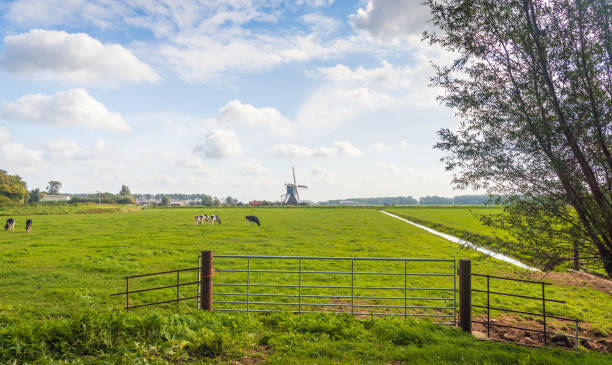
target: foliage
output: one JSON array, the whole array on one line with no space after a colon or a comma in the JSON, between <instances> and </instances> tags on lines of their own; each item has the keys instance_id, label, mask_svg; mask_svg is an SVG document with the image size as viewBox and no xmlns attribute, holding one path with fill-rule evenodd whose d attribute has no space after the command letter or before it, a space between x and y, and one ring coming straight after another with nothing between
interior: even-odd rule
<instances>
[{"instance_id":1,"label":"foliage","mask_svg":"<svg viewBox=\"0 0 612 365\"><path fill-rule=\"evenodd\" d=\"M225 204L232 206L238 204L238 199L234 198L230 197L232 196L227 196L225 199Z\"/></svg>"},{"instance_id":2,"label":"foliage","mask_svg":"<svg viewBox=\"0 0 612 365\"><path fill-rule=\"evenodd\" d=\"M170 201L170 198L166 195L162 195L161 200L161 204L162 206L166 206L169 205Z\"/></svg>"},{"instance_id":3,"label":"foliage","mask_svg":"<svg viewBox=\"0 0 612 365\"><path fill-rule=\"evenodd\" d=\"M55 195L59 194L60 190L62 186L62 183L58 181L53 181L48 181L47 192L50 195Z\"/></svg>"},{"instance_id":4,"label":"foliage","mask_svg":"<svg viewBox=\"0 0 612 365\"><path fill-rule=\"evenodd\" d=\"M454 181L459 187L470 187L510 196L506 213L488 221L493 224L501 222L521 238L542 237L544 241L524 240L538 254L561 258L572 255L572 248L559 245L563 242L577 242L582 256L596 255L600 264L612 276L612 87L612 38L609 21L612 14L612 8L603 0L426 0L425 4L431 8L435 26L441 31L425 35L431 43L454 53L458 57L451 66L439 67L432 83L446 91L440 98L446 105L454 109L462 122L456 131L445 129L439 131L441 140L435 147L449 153L444 159L447 169L455 172Z\"/></svg>"},{"instance_id":5,"label":"foliage","mask_svg":"<svg viewBox=\"0 0 612 365\"><path fill-rule=\"evenodd\" d=\"M19 175L9 175L5 170L0 170L0 205L10 203L25 203L27 200L29 195L26 184Z\"/></svg>"},{"instance_id":6,"label":"foliage","mask_svg":"<svg viewBox=\"0 0 612 365\"><path fill-rule=\"evenodd\" d=\"M39 188L37 188L35 189L30 191L29 194L28 203L30 204L39 202L42 197L44 196L44 192L41 192Z\"/></svg>"},{"instance_id":7,"label":"foliage","mask_svg":"<svg viewBox=\"0 0 612 365\"><path fill-rule=\"evenodd\" d=\"M118 204L135 204L137 200L133 197L129 188L127 185L122 185L121 189L119 194L121 198L116 200Z\"/></svg>"},{"instance_id":8,"label":"foliage","mask_svg":"<svg viewBox=\"0 0 612 365\"><path fill-rule=\"evenodd\" d=\"M383 205L387 204L394 205L413 205L418 204L417 200L411 196L404 197L400 196L396 197L385 197L363 198L351 198L345 199L331 200L323 202L319 202L319 204L326 205L337 205L347 201L351 201L367 205Z\"/></svg>"},{"instance_id":9,"label":"foliage","mask_svg":"<svg viewBox=\"0 0 612 365\"><path fill-rule=\"evenodd\" d=\"M424 197L419 198L419 204L422 205L452 205L454 202L453 198L448 198L436 196L428 196Z\"/></svg>"}]
</instances>

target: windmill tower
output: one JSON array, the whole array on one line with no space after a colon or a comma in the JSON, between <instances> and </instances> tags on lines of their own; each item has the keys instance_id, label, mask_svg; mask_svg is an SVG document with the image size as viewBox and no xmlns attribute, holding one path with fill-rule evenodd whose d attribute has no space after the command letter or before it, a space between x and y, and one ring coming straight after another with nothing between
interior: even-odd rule
<instances>
[{"instance_id":1,"label":"windmill tower","mask_svg":"<svg viewBox=\"0 0 612 365\"><path fill-rule=\"evenodd\" d=\"M302 188L306 189L308 187L304 185L298 185L296 181L294 167L292 167L293 179L293 183L285 183L286 189L286 193L281 196L281 201L286 205L297 205L299 202L299 197L298 188Z\"/></svg>"}]
</instances>

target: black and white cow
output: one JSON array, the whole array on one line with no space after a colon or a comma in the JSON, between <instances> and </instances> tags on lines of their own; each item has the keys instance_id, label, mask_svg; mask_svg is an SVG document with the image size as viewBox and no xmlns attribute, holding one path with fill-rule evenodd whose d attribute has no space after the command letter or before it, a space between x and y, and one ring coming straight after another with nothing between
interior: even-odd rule
<instances>
[{"instance_id":1,"label":"black and white cow","mask_svg":"<svg viewBox=\"0 0 612 365\"><path fill-rule=\"evenodd\" d=\"M201 219L200 223L201 223L205 222L210 223L210 219L208 215L204 214L202 215L200 215L200 221Z\"/></svg>"},{"instance_id":2,"label":"black and white cow","mask_svg":"<svg viewBox=\"0 0 612 365\"><path fill-rule=\"evenodd\" d=\"M245 216L245 224L247 224L248 226L249 222L251 222L255 223L259 226L260 226L260 222L257 216Z\"/></svg>"},{"instance_id":3,"label":"black and white cow","mask_svg":"<svg viewBox=\"0 0 612 365\"><path fill-rule=\"evenodd\" d=\"M8 218L5 225L5 231L14 231L14 228L15 222L13 218Z\"/></svg>"},{"instance_id":4,"label":"black and white cow","mask_svg":"<svg viewBox=\"0 0 612 365\"><path fill-rule=\"evenodd\" d=\"M26 222L26 230L28 233L32 230L31 229L33 222L31 219L28 219Z\"/></svg>"},{"instance_id":5,"label":"black and white cow","mask_svg":"<svg viewBox=\"0 0 612 365\"><path fill-rule=\"evenodd\" d=\"M210 221L211 225L214 225L215 222L219 224L220 226L221 222L220 217L217 215L215 214L210 216Z\"/></svg>"},{"instance_id":6,"label":"black and white cow","mask_svg":"<svg viewBox=\"0 0 612 365\"><path fill-rule=\"evenodd\" d=\"M200 215L196 215L194 221L194 225L200 225L201 223L201 218L200 218L201 216Z\"/></svg>"}]
</instances>

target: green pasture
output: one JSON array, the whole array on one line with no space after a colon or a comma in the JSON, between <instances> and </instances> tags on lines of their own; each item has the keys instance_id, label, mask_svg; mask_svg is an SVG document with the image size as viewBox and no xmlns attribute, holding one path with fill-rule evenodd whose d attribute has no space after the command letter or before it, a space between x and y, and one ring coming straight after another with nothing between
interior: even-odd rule
<instances>
[{"instance_id":1,"label":"green pasture","mask_svg":"<svg viewBox=\"0 0 612 365\"><path fill-rule=\"evenodd\" d=\"M463 230L482 235L495 236L507 239L511 239L507 233L500 229L483 225L480 221L480 216L490 214L498 214L503 212L502 208L498 206L437 206L403 206L401 207L394 207L384 210L391 213L407 217L415 218L433 224L442 225L455 230Z\"/></svg>"},{"instance_id":2,"label":"green pasture","mask_svg":"<svg viewBox=\"0 0 612 365\"><path fill-rule=\"evenodd\" d=\"M111 293L125 291L124 276L136 274L195 267L201 250L213 250L216 255L253 255L453 259L470 258L475 273L526 277L526 271L462 247L369 208L133 208L123 211L116 209L91 210L92 206L72 207L66 212L59 206L56 213L22 209L11 215L17 222L15 232L0 232L0 324L45 318L70 318L84 311L116 311L125 305L125 297L110 297ZM611 331L612 302L607 294L586 287L552 286L547 289L547 297L566 300L566 305L550 304L547 309L548 314L578 318L604 332ZM410 276L404 283L404 275L355 275L355 286L413 287L449 289L453 287L453 276ZM356 261L353 271L374 272L452 273L452 262L368 262ZM250 309L298 310L293 297L271 299L257 294L269 293L295 295L297 288L251 288L249 302L273 301L292 305L251 305ZM245 273L219 271L223 269L241 270L246 268L246 260L216 258L214 283L240 283L246 280ZM434 298L439 300L413 299L407 305L444 307L451 305L452 291L411 291L407 296ZM302 274L302 285L350 285L350 275ZM303 260L301 270L351 272L351 261L325 261ZM298 269L296 260L251 260L251 269L294 271ZM294 273L269 274L260 273L250 276L251 283L297 284L298 275ZM303 306L301 310L349 311L350 298L333 301L323 298L308 298L308 304L334 304L330 306ZM541 303L517 298L495 298L491 305L539 312ZM355 302L360 311L403 313L403 309L388 309L364 306L386 304L403 306L404 299L391 300L363 299ZM493 290L538 296L541 287L509 282L494 282ZM176 298L175 288L134 295L130 298L130 305ZM176 283L175 274L161 277L133 279L130 283L131 290ZM219 214L222 225L194 225L194 214ZM350 295L350 289L302 289L302 294ZM404 296L401 290L372 291L364 289L353 293L360 296ZM257 215L263 223L261 227L244 224L244 215ZM243 287L215 287L215 292L247 293ZM195 301L185 301L176 309L181 312L194 312ZM216 301L245 301L245 295L227 297L215 296ZM183 286L180 297L195 296L195 286ZM433 308L426 312L438 315L453 315L451 310ZM183 284L194 280L196 272L185 272L180 279ZM34 219L33 231L28 234L23 227L27 218ZM245 305L218 303L215 308L237 308ZM483 287L484 281L475 279L473 287ZM449 321L449 317L432 317L434 321ZM572 328L571 324L557 323L558 328ZM175 311L175 305L167 305L167 310ZM418 313L418 310L410 310L405 314ZM5 218L10 212L0 210Z\"/></svg>"}]
</instances>

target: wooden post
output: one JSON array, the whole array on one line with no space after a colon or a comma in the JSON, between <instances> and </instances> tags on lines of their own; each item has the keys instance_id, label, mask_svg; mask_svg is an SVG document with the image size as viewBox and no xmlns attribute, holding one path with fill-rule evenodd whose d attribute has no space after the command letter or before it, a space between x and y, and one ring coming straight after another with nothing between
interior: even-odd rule
<instances>
[{"instance_id":1,"label":"wooden post","mask_svg":"<svg viewBox=\"0 0 612 365\"><path fill-rule=\"evenodd\" d=\"M463 331L471 333L472 327L471 309L472 305L471 300L471 261L467 259L459 259L459 311L460 309L459 325L463 330Z\"/></svg>"},{"instance_id":2,"label":"wooden post","mask_svg":"<svg viewBox=\"0 0 612 365\"><path fill-rule=\"evenodd\" d=\"M213 251L202 251L201 256L200 283L200 309L210 311L212 311L212 305L213 283L212 279L213 269Z\"/></svg>"}]
</instances>

